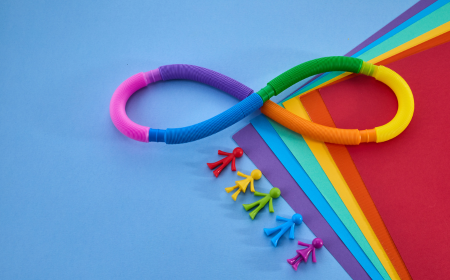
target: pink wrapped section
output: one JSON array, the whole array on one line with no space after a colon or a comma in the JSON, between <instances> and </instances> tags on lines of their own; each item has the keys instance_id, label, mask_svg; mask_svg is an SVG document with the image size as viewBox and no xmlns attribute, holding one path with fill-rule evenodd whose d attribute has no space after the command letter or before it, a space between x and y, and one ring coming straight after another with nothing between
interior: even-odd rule
<instances>
[{"instance_id":1,"label":"pink wrapped section","mask_svg":"<svg viewBox=\"0 0 450 280\"><path fill-rule=\"evenodd\" d=\"M118 130L128 137L141 142L149 142L148 138L149 134L149 127L143 126L135 123L128 118L125 108L127 102L130 96L138 90L146 86L151 83L161 80L161 77L159 69L155 69L144 73L139 73L132 76L126 80L117 88L112 97L110 104L110 115L114 124Z\"/></svg>"}]
</instances>

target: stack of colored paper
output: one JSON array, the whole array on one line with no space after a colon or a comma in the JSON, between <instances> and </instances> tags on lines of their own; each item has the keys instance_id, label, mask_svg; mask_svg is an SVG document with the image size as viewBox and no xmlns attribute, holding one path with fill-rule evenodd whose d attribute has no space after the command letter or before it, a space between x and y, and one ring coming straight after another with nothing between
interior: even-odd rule
<instances>
[{"instance_id":1,"label":"stack of colored paper","mask_svg":"<svg viewBox=\"0 0 450 280\"><path fill-rule=\"evenodd\" d=\"M347 54L378 65L385 65L400 74L410 85L415 99L415 113L409 126L401 135L388 142L347 147L340 145L319 142L300 135L274 122L262 115L252 120L250 124L232 137L272 184L282 190L283 197L295 211L303 215L304 221L315 234L323 239L325 246L353 279L446 279L450 273L450 268L443 263L450 250L448 232L450 226L446 221L450 211L447 201L450 197L450 191L445 188L450 179L450 175L446 171L449 161L447 154L446 106L450 106L450 98L446 92L450 87L450 71L447 65L450 60L450 5L448 1L421 1L365 41ZM397 101L391 89L372 78L348 73L327 73L314 78L282 103L286 109L299 116L323 125L347 128L367 129L387 123L397 112Z\"/></svg>"}]
</instances>

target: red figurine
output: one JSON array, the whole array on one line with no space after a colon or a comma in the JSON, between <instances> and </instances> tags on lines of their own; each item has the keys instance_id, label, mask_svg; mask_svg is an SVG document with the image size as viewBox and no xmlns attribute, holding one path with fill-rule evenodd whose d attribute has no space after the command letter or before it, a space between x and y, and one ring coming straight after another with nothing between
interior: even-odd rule
<instances>
[{"instance_id":1,"label":"red figurine","mask_svg":"<svg viewBox=\"0 0 450 280\"><path fill-rule=\"evenodd\" d=\"M236 169L235 162L236 158L240 158L243 154L243 150L238 147L234 149L232 153L228 153L220 150L218 150L218 154L221 155L225 155L226 157L216 162L212 163L207 163L208 167L212 170L218 166L220 166L215 170L213 172L216 177L218 177L221 171L232 161L231 168L232 171L236 171Z\"/></svg>"}]
</instances>

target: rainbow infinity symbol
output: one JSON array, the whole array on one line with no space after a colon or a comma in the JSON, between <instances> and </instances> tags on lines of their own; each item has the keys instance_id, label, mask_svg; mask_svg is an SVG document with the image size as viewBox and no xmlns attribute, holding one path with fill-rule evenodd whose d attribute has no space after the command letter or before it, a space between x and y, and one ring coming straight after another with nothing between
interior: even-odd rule
<instances>
[{"instance_id":1,"label":"rainbow infinity symbol","mask_svg":"<svg viewBox=\"0 0 450 280\"><path fill-rule=\"evenodd\" d=\"M168 144L181 144L201 139L216 133L234 124L260 108L262 113L282 125L298 133L323 142L350 145L372 142L384 142L397 136L407 127L412 118L414 110L414 101L411 90L402 77L388 68L371 64L357 58L338 56L321 58L309 61L296 66L276 77L258 92L254 93L253 90L233 79L209 69L191 65L179 64L162 66L154 70L138 73L124 81L115 91L110 102L110 115L115 126L125 135L135 140L145 142L164 142ZM398 111L394 118L385 125L365 130L332 128L314 123L299 117L269 100L273 96L277 95L289 87L306 78L314 75L331 71L341 71L358 73L373 77L389 86L397 96L398 102ZM171 128L164 130L151 128L137 124L130 120L126 114L125 107L130 95L153 82L182 79L200 82L217 88L241 100L239 103L215 117L191 126L180 128Z\"/></svg>"}]
</instances>

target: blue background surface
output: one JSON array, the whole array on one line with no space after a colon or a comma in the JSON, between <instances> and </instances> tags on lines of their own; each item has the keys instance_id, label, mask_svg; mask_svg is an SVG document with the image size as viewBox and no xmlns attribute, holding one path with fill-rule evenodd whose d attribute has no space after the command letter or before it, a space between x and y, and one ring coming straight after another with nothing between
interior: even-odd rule
<instances>
[{"instance_id":1,"label":"blue background surface","mask_svg":"<svg viewBox=\"0 0 450 280\"><path fill-rule=\"evenodd\" d=\"M167 64L184 63L206 67L230 76L256 90L280 73L302 62L319 57L344 54L410 7L416 1L282 1L160 1L15 1L0 2L0 279L222 279L252 277L262 279L349 279L348 275L324 248L317 251L317 264L301 265L296 273L286 262L299 247L285 236L275 249L261 229L278 225L274 215L289 217L294 213L282 198L274 201L275 213L271 215L266 208L252 222L241 205L256 200L251 194L240 195L236 203L224 190L240 178L228 168L216 179L205 163L218 160L217 149L231 151L236 145L230 137L256 116L257 112L219 134L193 143L171 146L159 143L146 144L130 140L118 132L109 118L109 101L116 87L129 76ZM138 92L130 100L126 108L130 118L138 123L156 128L179 127L193 124L213 116L237 103L235 99L213 88L187 81L173 81L153 85ZM296 228L296 240L311 241L314 237L304 224ZM245 156L237 161L238 170L249 174L255 165ZM267 191L272 187L264 177L256 183L256 190ZM278 101L292 92L293 88L273 100Z\"/></svg>"}]
</instances>

